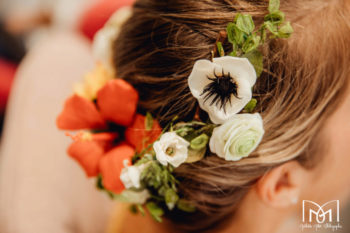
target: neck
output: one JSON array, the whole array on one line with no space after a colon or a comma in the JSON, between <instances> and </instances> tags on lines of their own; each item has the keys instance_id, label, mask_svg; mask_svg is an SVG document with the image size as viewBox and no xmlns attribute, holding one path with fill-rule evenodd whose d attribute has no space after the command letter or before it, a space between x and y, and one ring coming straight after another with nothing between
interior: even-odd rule
<instances>
[{"instance_id":1,"label":"neck","mask_svg":"<svg viewBox=\"0 0 350 233\"><path fill-rule=\"evenodd\" d=\"M253 233L272 233L279 232L281 225L285 220L289 216L290 212L286 210L281 209L273 208L267 205L259 199L256 195L255 191L251 190L244 198L230 224L223 230L219 233L232 233L236 232Z\"/></svg>"},{"instance_id":2,"label":"neck","mask_svg":"<svg viewBox=\"0 0 350 233\"><path fill-rule=\"evenodd\" d=\"M224 229L218 230L214 230L215 233L233 233L237 232L252 233L273 233L280 232L280 230L286 220L291 214L291 209L282 209L274 208L265 204L257 197L255 192L251 190L242 201L235 215L226 226ZM175 233L175 230L171 230L166 222L162 223L156 223L147 213L145 217L140 214L135 215L127 211L121 232L126 233L139 233L141 228L143 233ZM290 228L284 233L291 232L296 232ZM299 224L292 224L297 228Z\"/></svg>"},{"instance_id":3,"label":"neck","mask_svg":"<svg viewBox=\"0 0 350 233\"><path fill-rule=\"evenodd\" d=\"M135 214L131 213L127 208L125 204L122 211L118 211L118 216L115 216L120 218L122 218L122 222L119 226L117 232L116 230L112 231L108 231L111 233L141 233L139 232L146 233L155 233L153 232L162 233L173 233L173 232L169 230L168 225L165 221L162 223L158 223L147 213L146 212L144 217L141 213Z\"/></svg>"}]
</instances>

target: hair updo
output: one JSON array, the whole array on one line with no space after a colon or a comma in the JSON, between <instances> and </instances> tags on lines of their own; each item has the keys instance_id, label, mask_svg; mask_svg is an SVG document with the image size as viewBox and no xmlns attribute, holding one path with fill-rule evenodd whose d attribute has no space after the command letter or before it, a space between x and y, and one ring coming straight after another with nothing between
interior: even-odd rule
<instances>
[{"instance_id":1,"label":"hair updo","mask_svg":"<svg viewBox=\"0 0 350 233\"><path fill-rule=\"evenodd\" d=\"M195 204L197 211L191 214L175 211L167 213L166 217L184 229L196 232L213 227L235 212L239 203L247 192L263 174L272 168L288 160L295 159L308 168L312 168L320 158L315 156L321 145L319 135L325 120L336 109L346 89L350 71L350 22L349 7L345 0L312 0L308 1L290 0L281 0L281 8L286 14L287 20L291 21L295 31L291 38L287 40L282 39L272 40L263 47L264 59L264 72L258 79L253 91L258 103L256 110L260 113L264 121L265 135L260 145L249 157L237 162L229 162L215 156L209 156L198 162L191 164L184 164L175 170L176 177L181 181L179 192ZM188 77L196 60L201 59L210 59L219 32L226 29L227 24L233 20L237 12L251 14L256 24L263 22L263 17L267 12L268 0L141 0L137 0L133 8L133 15L124 25L121 33L114 44L114 62L118 77L122 77L134 86L140 94L138 111L142 113L149 110L164 125L176 116L187 121L192 119L198 107L196 99L191 95L187 82ZM229 52L231 44L223 44ZM201 117L205 120L208 116L202 112Z\"/></svg>"}]
</instances>

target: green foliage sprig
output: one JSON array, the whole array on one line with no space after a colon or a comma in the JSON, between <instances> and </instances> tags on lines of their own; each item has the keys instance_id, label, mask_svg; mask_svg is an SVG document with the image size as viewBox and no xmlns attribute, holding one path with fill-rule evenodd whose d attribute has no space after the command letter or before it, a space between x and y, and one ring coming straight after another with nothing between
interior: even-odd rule
<instances>
[{"instance_id":1,"label":"green foliage sprig","mask_svg":"<svg viewBox=\"0 0 350 233\"><path fill-rule=\"evenodd\" d=\"M154 151L148 151L141 152L138 156L134 164L138 166L143 165L147 167L142 172L140 178L142 187L150 191L151 197L145 206L145 207L151 215L156 221L161 221L161 218L164 213L163 204L164 202L167 209L170 210L177 208L186 212L194 212L195 208L191 203L179 196L177 188L179 182L173 175L174 168L169 164L165 166L159 163L155 157ZM180 122L176 124L172 122L165 128L168 128L170 132L175 132L189 142L190 142L190 150L189 155L190 161L197 161L203 157L206 151L207 145L209 143L209 139L215 126L214 124L208 124L201 122L193 121L188 123ZM143 207L138 204L133 210L144 212Z\"/></svg>"},{"instance_id":2,"label":"green foliage sprig","mask_svg":"<svg viewBox=\"0 0 350 233\"><path fill-rule=\"evenodd\" d=\"M251 15L238 13L233 21L228 24L226 29L228 41L232 44L232 50L229 54L230 56L241 57L246 57L255 67L258 78L261 74L263 69L263 57L258 48L266 42L267 38L288 38L294 32L290 22L285 22L285 14L279 10L280 4L280 0L270 0L268 8L269 13L264 17L264 21L259 28L256 28L253 19ZM217 49L220 56L224 56L225 52L221 43L222 42L217 42Z\"/></svg>"}]
</instances>

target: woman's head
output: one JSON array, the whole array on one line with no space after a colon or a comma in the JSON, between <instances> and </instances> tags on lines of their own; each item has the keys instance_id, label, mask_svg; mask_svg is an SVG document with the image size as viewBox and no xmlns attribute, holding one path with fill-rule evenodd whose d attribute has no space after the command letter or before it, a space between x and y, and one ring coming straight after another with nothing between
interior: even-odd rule
<instances>
[{"instance_id":1,"label":"woman's head","mask_svg":"<svg viewBox=\"0 0 350 233\"><path fill-rule=\"evenodd\" d=\"M264 71L258 80L253 92L258 102L256 110L260 113L264 121L265 135L260 145L249 157L237 162L229 162L214 156L208 156L199 162L191 164L184 164L174 171L181 182L179 189L181 194L195 204L198 212L186 215L182 213L170 212L167 216L177 223L182 223L185 228L195 230L208 228L234 213L247 193L255 187L261 191L260 198L266 194L267 186L274 176L265 175L270 174L284 175L283 171L303 170L311 179L325 161L331 157L332 149L338 141L334 141L334 129L328 127L332 114L338 111L346 96L350 69L350 29L349 2L345 0L325 1L321 0L299 1L287 1L281 1L281 8L291 22L295 31L290 39L272 40L263 47L264 59ZM191 94L186 81L197 59L210 59L219 33L232 21L238 12L251 14L257 24L262 22L267 10L268 1L212 0L201 1L195 0L174 0L168 1L146 0L137 0L134 6L132 18L126 22L114 46L114 62L118 76L130 82L140 93L139 112L150 111L164 125L177 115L182 120L192 120L198 108L196 100ZM285 198L307 194L301 189L292 191ZM209 117L203 112L199 113L203 121ZM228 43L223 45L228 51L231 45ZM323 174L329 174L326 169ZM286 162L293 160L298 162ZM288 168L280 170L284 166Z\"/></svg>"}]
</instances>

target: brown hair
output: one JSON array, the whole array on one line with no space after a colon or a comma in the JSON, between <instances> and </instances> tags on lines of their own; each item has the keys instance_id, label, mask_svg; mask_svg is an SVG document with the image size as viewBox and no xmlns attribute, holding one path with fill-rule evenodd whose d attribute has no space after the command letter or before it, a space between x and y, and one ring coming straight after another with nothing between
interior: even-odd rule
<instances>
[{"instance_id":1,"label":"brown hair","mask_svg":"<svg viewBox=\"0 0 350 233\"><path fill-rule=\"evenodd\" d=\"M257 112L260 112L264 121L265 134L263 140L255 152L247 158L237 162L229 162L212 155L194 164L184 164L176 169L176 177L181 180L180 193L196 205L197 213L189 214L174 211L166 215L170 219L187 230L197 232L211 227L221 222L227 216L232 215L249 188L268 170L288 160L296 159L305 166L311 168L317 160L313 151L319 147L317 135L328 116L335 110L345 92L350 71L350 30L349 7L344 0L325 1L321 0L300 1L294 0L281 0L281 9L286 13L287 19L291 21L295 31L290 39L270 40L263 49L265 59L264 72L258 80L253 92L258 101ZM187 83L187 79L196 60L201 59L210 59L219 32L225 29L227 24L233 20L237 12L252 14L256 24L261 23L267 11L268 1L252 0L137 0L134 6L132 18L125 23L121 35L116 39L114 61L118 75L132 84L140 93L139 112L149 111L164 124L177 115L182 120L192 120L197 108L197 101L190 93ZM231 45L225 44L225 48L229 50ZM207 114L201 114L203 119L207 118Z\"/></svg>"}]
</instances>

